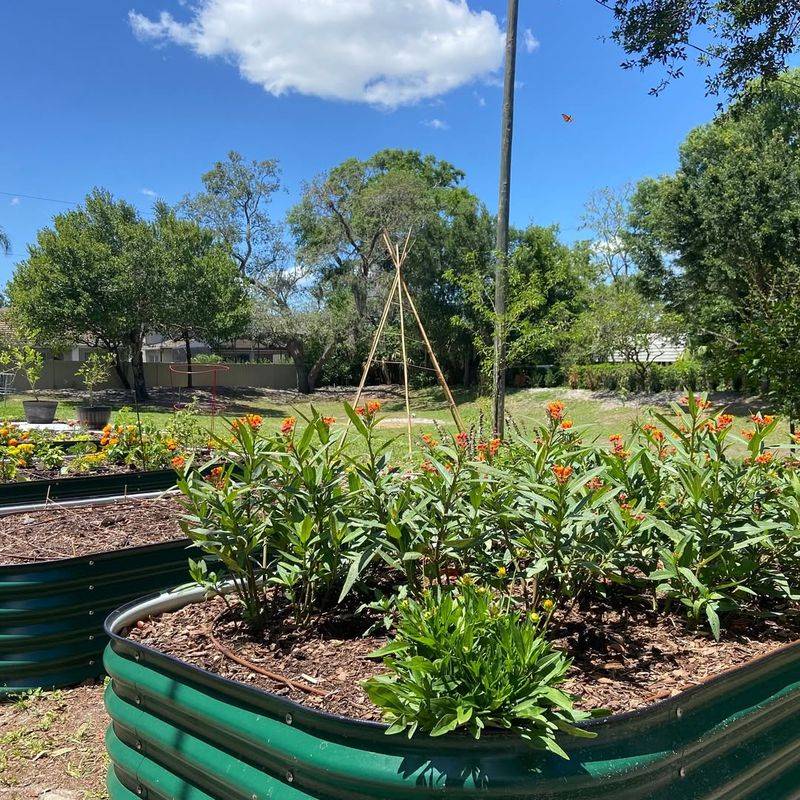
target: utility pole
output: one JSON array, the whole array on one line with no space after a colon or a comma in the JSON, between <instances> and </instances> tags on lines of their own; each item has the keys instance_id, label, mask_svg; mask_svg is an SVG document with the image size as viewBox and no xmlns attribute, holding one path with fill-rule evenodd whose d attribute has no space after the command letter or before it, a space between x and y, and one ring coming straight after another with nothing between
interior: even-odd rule
<instances>
[{"instance_id":1,"label":"utility pole","mask_svg":"<svg viewBox=\"0 0 800 800\"><path fill-rule=\"evenodd\" d=\"M506 306L506 282L508 255L509 214L515 75L518 10L518 0L508 0L507 17L507 31L505 53L505 68L501 136L499 191L495 254L495 316L493 388L493 428L496 436L502 437L504 433L505 414L506 342L505 320Z\"/></svg>"}]
</instances>

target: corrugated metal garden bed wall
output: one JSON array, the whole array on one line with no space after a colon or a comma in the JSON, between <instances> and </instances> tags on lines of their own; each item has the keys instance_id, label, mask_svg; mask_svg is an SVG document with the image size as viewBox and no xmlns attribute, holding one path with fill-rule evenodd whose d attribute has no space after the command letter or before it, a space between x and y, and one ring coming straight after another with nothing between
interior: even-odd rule
<instances>
[{"instance_id":1,"label":"corrugated metal garden bed wall","mask_svg":"<svg viewBox=\"0 0 800 800\"><path fill-rule=\"evenodd\" d=\"M87 499L96 499L133 494L162 491L174 486L176 479L176 472L172 469L126 472L104 475L91 475L76 477L62 477L45 480L21 481L0 484L0 510L49 501L69 501Z\"/></svg>"},{"instance_id":2,"label":"corrugated metal garden bed wall","mask_svg":"<svg viewBox=\"0 0 800 800\"><path fill-rule=\"evenodd\" d=\"M64 687L103 673L102 652L107 640L103 630L103 621L110 611L139 596L188 582L188 540L182 539L177 541L54 561L0 566L0 696L24 689Z\"/></svg>"},{"instance_id":3,"label":"corrugated metal garden bed wall","mask_svg":"<svg viewBox=\"0 0 800 800\"><path fill-rule=\"evenodd\" d=\"M178 607L200 596L196 590L133 605L110 618L106 629L113 633L104 658L111 679L105 701L113 722L106 736L110 756L109 789L112 800L310 800L388 800L485 797L512 800L787 800L800 797L800 642L646 709L589 723L599 736L591 740L568 738L562 743L571 755L570 762L532 750L520 740L503 734L487 734L478 742L455 734L438 738L385 736L382 725L334 717L307 709L280 697L216 676L113 634L118 629L147 614Z\"/></svg>"}]
</instances>

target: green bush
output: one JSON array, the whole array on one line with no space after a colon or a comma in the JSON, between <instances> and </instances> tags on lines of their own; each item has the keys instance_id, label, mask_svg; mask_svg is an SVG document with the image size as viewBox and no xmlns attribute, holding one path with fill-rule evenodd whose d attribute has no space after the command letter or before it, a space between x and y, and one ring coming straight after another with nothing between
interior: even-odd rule
<instances>
[{"instance_id":1,"label":"green bush","mask_svg":"<svg viewBox=\"0 0 800 800\"><path fill-rule=\"evenodd\" d=\"M632 363L606 363L583 365L574 365L567 370L567 382L570 388L597 391L605 390L610 391L645 392L678 391L685 388L694 391L716 388L718 381L714 380L708 368L699 361L689 358L684 358L673 364L666 365L654 364L650 365L644 380L641 371Z\"/></svg>"},{"instance_id":2,"label":"green bush","mask_svg":"<svg viewBox=\"0 0 800 800\"><path fill-rule=\"evenodd\" d=\"M486 727L512 730L538 747L568 758L554 737L560 732L590 738L596 735L575 727L575 723L592 715L574 709L573 698L556 687L564 681L571 662L547 642L537 615L524 616L513 610L510 598L494 598L486 589L463 583L458 591L425 592L420 601L401 602L396 639L371 655L383 658L388 672L365 681L365 691L390 724L389 733L407 731L410 738L418 729L435 737L464 727L477 739Z\"/></svg>"}]
</instances>

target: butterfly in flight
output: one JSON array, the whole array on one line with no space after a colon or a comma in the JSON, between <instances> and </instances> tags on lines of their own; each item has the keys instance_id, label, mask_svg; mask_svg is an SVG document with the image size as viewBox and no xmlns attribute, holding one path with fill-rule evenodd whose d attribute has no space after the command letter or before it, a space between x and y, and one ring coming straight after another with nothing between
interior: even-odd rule
<instances>
[{"instance_id":1,"label":"butterfly in flight","mask_svg":"<svg viewBox=\"0 0 800 800\"><path fill-rule=\"evenodd\" d=\"M567 123L572 123L573 121L573 116L569 114L563 113L561 115L564 122Z\"/></svg>"}]
</instances>

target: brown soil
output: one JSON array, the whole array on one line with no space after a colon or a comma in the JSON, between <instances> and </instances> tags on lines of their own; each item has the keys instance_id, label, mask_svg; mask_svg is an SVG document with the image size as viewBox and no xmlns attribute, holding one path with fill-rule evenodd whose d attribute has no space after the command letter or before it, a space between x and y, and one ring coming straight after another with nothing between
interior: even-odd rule
<instances>
[{"instance_id":1,"label":"brown soil","mask_svg":"<svg viewBox=\"0 0 800 800\"><path fill-rule=\"evenodd\" d=\"M26 481L65 479L92 476L98 476L114 474L123 474L142 469L142 465L129 465L103 464L102 467L93 468L90 473L62 473L61 468L45 469L30 467L20 467L17 473L15 481L0 481L4 484L12 483L21 478ZM68 464L71 459L69 457L64 464Z\"/></svg>"},{"instance_id":2,"label":"brown soil","mask_svg":"<svg viewBox=\"0 0 800 800\"><path fill-rule=\"evenodd\" d=\"M108 719L103 707L103 683L92 683L74 689L43 693L37 691L0 703L0 799L5 800L104 800L108 796L105 789L105 779L107 760L103 738Z\"/></svg>"},{"instance_id":3,"label":"brown soil","mask_svg":"<svg viewBox=\"0 0 800 800\"><path fill-rule=\"evenodd\" d=\"M639 612L623 616L607 608L601 618L596 611L574 616L553 633L557 644L575 659L565 689L579 696L581 708L604 708L614 712L632 710L670 696L800 638L800 624L757 622L732 628L719 643L703 630L692 630L680 618ZM323 697L278 683L231 660L214 646L208 635L215 618L224 610L223 600L216 599L142 622L128 634L132 639L204 669L330 713L370 720L381 718L362 690L359 682L381 671L380 662L366 656L385 642L385 637L360 637L352 624L327 618L305 635L275 625L257 642L224 616L214 629L217 640L231 651L261 668L327 692Z\"/></svg>"},{"instance_id":4,"label":"brown soil","mask_svg":"<svg viewBox=\"0 0 800 800\"><path fill-rule=\"evenodd\" d=\"M0 565L22 563L28 561L47 561L157 543L177 539L183 536L178 523L181 508L174 496L155 499L141 500L132 499L114 504L90 506L68 506L55 503L46 509L0 516Z\"/></svg>"}]
</instances>

